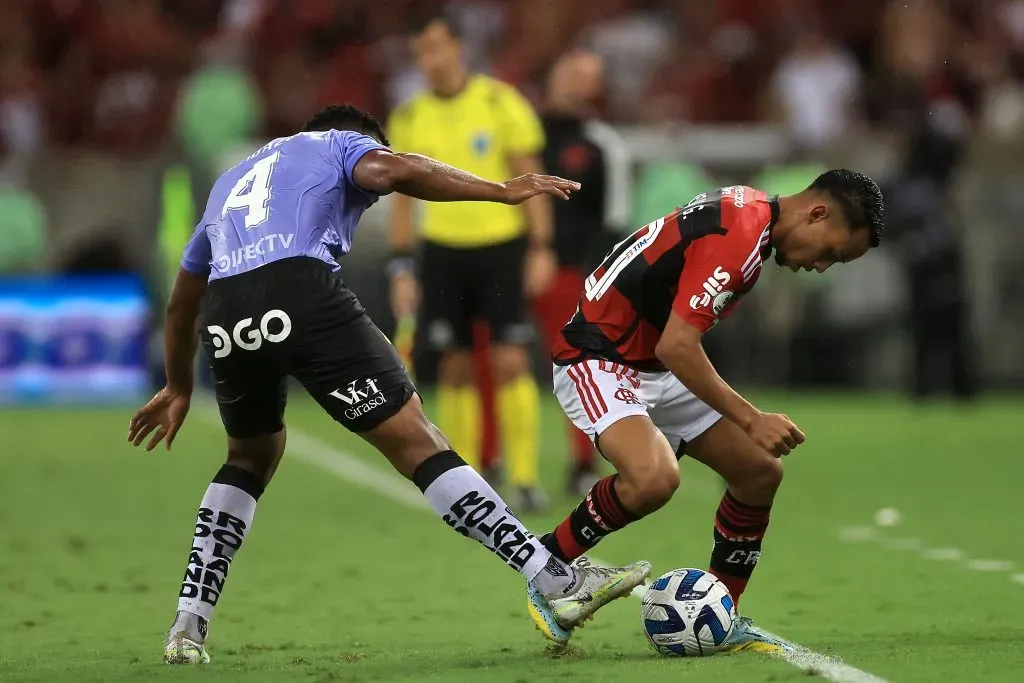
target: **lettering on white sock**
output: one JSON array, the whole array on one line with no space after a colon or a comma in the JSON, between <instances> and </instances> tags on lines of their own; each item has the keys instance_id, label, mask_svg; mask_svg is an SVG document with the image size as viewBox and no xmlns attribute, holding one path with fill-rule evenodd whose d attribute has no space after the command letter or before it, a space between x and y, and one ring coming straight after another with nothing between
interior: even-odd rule
<instances>
[{"instance_id":1,"label":"lettering on white sock","mask_svg":"<svg viewBox=\"0 0 1024 683\"><path fill-rule=\"evenodd\" d=\"M485 545L508 564L519 571L523 571L526 564L536 552L535 543L529 543L535 537L523 529L517 518L502 503L500 512L498 502L483 495L478 491L472 490L467 492L452 504L442 518L450 526L463 535L475 538Z\"/></svg>"},{"instance_id":2,"label":"lettering on white sock","mask_svg":"<svg viewBox=\"0 0 1024 683\"><path fill-rule=\"evenodd\" d=\"M179 600L198 600L212 607L216 605L225 584L232 559L242 543L247 527L246 521L226 512L204 507L199 510L188 563L179 594Z\"/></svg>"}]
</instances>

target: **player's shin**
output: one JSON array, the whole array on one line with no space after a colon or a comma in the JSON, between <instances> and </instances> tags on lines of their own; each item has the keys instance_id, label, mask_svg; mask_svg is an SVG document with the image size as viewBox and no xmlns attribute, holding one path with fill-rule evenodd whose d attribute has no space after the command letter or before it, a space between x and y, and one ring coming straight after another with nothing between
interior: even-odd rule
<instances>
[{"instance_id":1,"label":"player's shin","mask_svg":"<svg viewBox=\"0 0 1024 683\"><path fill-rule=\"evenodd\" d=\"M737 605L760 558L762 542L769 523L770 506L752 506L738 500L731 492L727 491L723 497L715 516L714 543L709 570L726 585Z\"/></svg>"},{"instance_id":2,"label":"player's shin","mask_svg":"<svg viewBox=\"0 0 1024 683\"><path fill-rule=\"evenodd\" d=\"M597 482L590 490L584 499L556 529L543 537L544 545L557 557L566 562L571 562L585 553L607 535L626 526L639 518L624 507L614 486L619 475L611 475Z\"/></svg>"},{"instance_id":3,"label":"player's shin","mask_svg":"<svg viewBox=\"0 0 1024 683\"><path fill-rule=\"evenodd\" d=\"M544 595L557 595L571 590L576 582L576 571L553 556L545 546L520 522L501 497L454 451L442 451L421 462L413 474L413 480L445 522L456 531L479 542L534 584Z\"/></svg>"},{"instance_id":4,"label":"player's shin","mask_svg":"<svg viewBox=\"0 0 1024 683\"><path fill-rule=\"evenodd\" d=\"M201 643L205 640L208 623L223 592L231 564L251 525L258 500L263 491L263 483L251 472L225 464L218 472L203 497L198 514L186 570L179 592L178 611L169 635L184 633L192 640Z\"/></svg>"}]
</instances>

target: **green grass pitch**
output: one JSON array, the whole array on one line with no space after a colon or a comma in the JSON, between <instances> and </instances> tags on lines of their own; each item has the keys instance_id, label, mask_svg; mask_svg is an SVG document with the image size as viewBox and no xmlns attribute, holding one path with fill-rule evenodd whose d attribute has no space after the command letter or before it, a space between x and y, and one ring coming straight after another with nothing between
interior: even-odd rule
<instances>
[{"instance_id":1,"label":"green grass pitch","mask_svg":"<svg viewBox=\"0 0 1024 683\"><path fill-rule=\"evenodd\" d=\"M617 601L577 635L571 655L552 658L526 615L520 579L483 549L451 532L434 517L288 455L258 509L252 532L236 560L207 642L214 662L204 669L172 669L160 663L163 634L171 622L198 499L223 458L224 439L208 404L196 404L173 452L137 453L124 441L130 410L2 410L0 423L0 681L504 681L515 683L542 681L796 681L810 675L777 658L748 654L686 660L658 659L644 642L636 599ZM762 396L761 407L787 412L808 433L808 443L787 459L787 478L774 510L761 564L743 601L744 611L774 632L889 681L1024 681L1024 560L1019 517L1024 481L1024 401L994 398L972 408L946 404L914 406L890 397ZM650 558L657 574L679 566L706 566L720 483L696 463L684 461L684 488L666 509L605 541L596 555L612 563ZM292 429L386 471L387 462L321 414L316 406L296 395L288 412ZM525 519L536 532L547 530L574 502L562 495L564 434L556 405L545 405L544 470L555 499L551 515ZM840 537L845 528L871 526L877 509L899 508L902 520L857 543ZM928 549L959 549L961 559L928 559Z\"/></svg>"}]
</instances>

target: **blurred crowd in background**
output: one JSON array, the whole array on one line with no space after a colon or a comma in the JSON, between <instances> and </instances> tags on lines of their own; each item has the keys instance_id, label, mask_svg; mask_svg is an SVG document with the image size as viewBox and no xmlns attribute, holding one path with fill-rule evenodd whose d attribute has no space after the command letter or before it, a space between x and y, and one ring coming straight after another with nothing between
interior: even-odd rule
<instances>
[{"instance_id":1,"label":"blurred crowd in background","mask_svg":"<svg viewBox=\"0 0 1024 683\"><path fill-rule=\"evenodd\" d=\"M517 86L540 106L543 80L554 60L570 45L586 45L606 60L607 88L600 112L611 121L656 123L784 122L798 143L812 148L827 144L861 126L892 126L924 106L955 102L972 125L1006 137L1018 135L1024 125L1024 3L1020 0L716 0L459 0L448 4L465 27L470 68L486 71ZM420 0L5 0L0 3L0 137L8 166L46 144L137 155L160 146L172 129L175 102L191 72L210 63L244 64L255 76L263 109L262 132L269 137L292 133L318 105L347 100L382 116L423 87L407 46L408 17L442 3Z\"/></svg>"},{"instance_id":2,"label":"blurred crowd in background","mask_svg":"<svg viewBox=\"0 0 1024 683\"><path fill-rule=\"evenodd\" d=\"M757 312L742 315L734 333L721 333L736 373L758 382L791 384L800 380L782 360L765 369L764 356L819 358L806 382L828 377L849 385L890 385L900 382L917 357L918 392L927 393L929 377L953 368L952 385L960 395L972 396L981 378L992 384L1024 384L1024 353L1019 342L1024 314L1024 288L1016 274L1024 262L1024 230L1016 220L1022 206L1024 107L1024 0L362 0L0 0L0 270L134 269L147 275L158 302L174 254L165 254L167 221L193 224L213 177L263 140L296 132L315 109L332 102L349 101L384 117L424 86L408 45L409 18L444 4L463 26L468 65L514 84L543 112L545 79L553 62L569 48L586 47L604 60L604 89L593 114L617 125L634 156L633 226L687 201L707 185L757 181L768 191L785 191L822 165L847 165L874 174L888 191L889 231L883 252L821 286L771 280ZM374 314L386 318L379 282L370 275L384 257L368 236L346 263L354 288ZM945 370L927 367L928 344L942 339Z\"/></svg>"},{"instance_id":3,"label":"blurred crowd in background","mask_svg":"<svg viewBox=\"0 0 1024 683\"><path fill-rule=\"evenodd\" d=\"M890 125L921 105L955 101L976 125L1004 136L1018 134L1024 121L1024 3L1019 0L861 0L855 3L824 0L461 0L450 4L466 27L470 66L511 82L540 104L540 86L552 62L572 43L588 46L607 60L607 89L602 114L616 122L785 122L800 143L812 147L828 143L859 125ZM409 54L406 27L409 16L436 3L420 0L5 0L0 3L0 130L6 157L19 158L45 144L97 148L120 154L141 153L159 146L171 129L174 105L185 79L201 65L217 62L245 64L257 79L265 112L263 131L268 137L292 132L319 104L346 100L383 115L423 86Z\"/></svg>"}]
</instances>

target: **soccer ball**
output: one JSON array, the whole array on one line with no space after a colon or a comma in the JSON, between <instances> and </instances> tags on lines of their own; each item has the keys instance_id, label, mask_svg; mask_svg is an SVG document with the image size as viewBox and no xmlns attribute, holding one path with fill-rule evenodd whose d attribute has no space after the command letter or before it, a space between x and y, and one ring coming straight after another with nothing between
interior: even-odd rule
<instances>
[{"instance_id":1,"label":"soccer ball","mask_svg":"<svg viewBox=\"0 0 1024 683\"><path fill-rule=\"evenodd\" d=\"M737 615L734 602L726 586L713 575L698 569L682 568L670 571L653 582L646 590L641 609L641 617L645 632L652 645L660 654L670 656L710 656L720 649L732 632Z\"/></svg>"}]
</instances>

